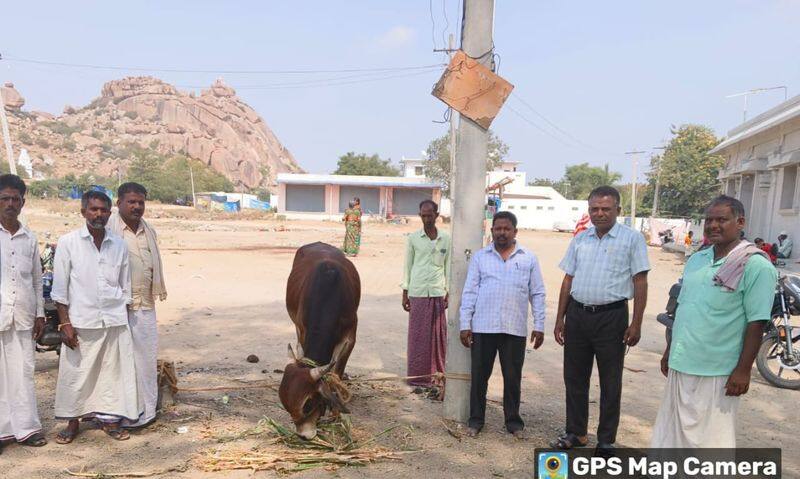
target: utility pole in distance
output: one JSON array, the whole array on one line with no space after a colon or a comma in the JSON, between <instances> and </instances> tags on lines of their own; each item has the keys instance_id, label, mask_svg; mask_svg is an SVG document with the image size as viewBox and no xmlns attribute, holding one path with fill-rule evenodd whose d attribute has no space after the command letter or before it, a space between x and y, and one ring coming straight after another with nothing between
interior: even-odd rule
<instances>
[{"instance_id":1,"label":"utility pole in distance","mask_svg":"<svg viewBox=\"0 0 800 479\"><path fill-rule=\"evenodd\" d=\"M653 206L652 210L651 217L657 217L658 213L660 190L660 179L663 159L663 154L658 160L655 186L653 202ZM653 147L652 150L666 150L666 147Z\"/></svg>"},{"instance_id":2,"label":"utility pole in distance","mask_svg":"<svg viewBox=\"0 0 800 479\"><path fill-rule=\"evenodd\" d=\"M637 177L638 155L646 152L643 151L630 151L624 153L627 155L632 155L633 159L633 174L631 204L631 227L636 230L636 223L635 225L636 215L636 197Z\"/></svg>"},{"instance_id":3,"label":"utility pole in distance","mask_svg":"<svg viewBox=\"0 0 800 479\"><path fill-rule=\"evenodd\" d=\"M469 407L471 360L470 351L460 343L459 309L469 263L473 253L482 247L485 203L486 161L488 153L488 131L464 116L460 121L456 156L458 160L452 179L452 239L451 274L446 364L447 381L443 413L445 418L465 423L469 416ZM483 64L492 67L494 0L464 0L462 39L461 43L463 51Z\"/></svg>"}]
</instances>

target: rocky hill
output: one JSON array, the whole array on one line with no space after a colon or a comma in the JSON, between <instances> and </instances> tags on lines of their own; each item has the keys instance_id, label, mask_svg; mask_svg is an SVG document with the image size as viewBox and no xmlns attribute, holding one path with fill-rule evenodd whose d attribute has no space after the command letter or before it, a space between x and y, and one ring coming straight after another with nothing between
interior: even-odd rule
<instances>
[{"instance_id":1,"label":"rocky hill","mask_svg":"<svg viewBox=\"0 0 800 479\"><path fill-rule=\"evenodd\" d=\"M241 184L248 188L264 187L273 184L276 173L302 171L291 154L280 142L261 117L250 107L237 97L234 90L219 80L198 95L181 92L171 85L153 77L128 77L106 83L99 97L83 108L66 107L60 116L40 112L23 110L24 99L11 83L1 87L8 115L15 156L26 148L33 166L34 177L47 178L88 172L107 177L116 177L119 171L123 174L132 159L124 154L132 144L154 149L163 154L181 153L200 161L229 178L236 185Z\"/></svg>"}]
</instances>

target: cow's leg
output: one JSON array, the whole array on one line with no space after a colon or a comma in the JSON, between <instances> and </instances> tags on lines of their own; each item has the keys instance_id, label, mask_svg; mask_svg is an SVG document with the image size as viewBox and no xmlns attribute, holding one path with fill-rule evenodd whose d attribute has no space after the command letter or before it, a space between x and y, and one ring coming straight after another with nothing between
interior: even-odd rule
<instances>
[{"instance_id":1,"label":"cow's leg","mask_svg":"<svg viewBox=\"0 0 800 479\"><path fill-rule=\"evenodd\" d=\"M333 355L334 358L338 358L333 370L340 378L344 378L345 369L351 353L355 345L355 333L352 333L347 336L335 347Z\"/></svg>"}]
</instances>

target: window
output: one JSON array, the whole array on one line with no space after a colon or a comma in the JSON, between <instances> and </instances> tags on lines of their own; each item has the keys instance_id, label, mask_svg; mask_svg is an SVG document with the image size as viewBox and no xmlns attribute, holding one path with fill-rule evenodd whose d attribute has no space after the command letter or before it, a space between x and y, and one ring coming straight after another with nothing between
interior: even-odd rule
<instances>
[{"instance_id":1,"label":"window","mask_svg":"<svg viewBox=\"0 0 800 479\"><path fill-rule=\"evenodd\" d=\"M424 174L424 170L422 166L416 166L415 165L414 170L416 176L421 176Z\"/></svg>"},{"instance_id":2,"label":"window","mask_svg":"<svg viewBox=\"0 0 800 479\"><path fill-rule=\"evenodd\" d=\"M543 210L543 206L537 206L536 209L539 210Z\"/></svg>"},{"instance_id":3,"label":"window","mask_svg":"<svg viewBox=\"0 0 800 479\"><path fill-rule=\"evenodd\" d=\"M527 206L525 205L524 205L519 208L522 210L527 210Z\"/></svg>"},{"instance_id":4,"label":"window","mask_svg":"<svg viewBox=\"0 0 800 479\"><path fill-rule=\"evenodd\" d=\"M792 165L783 168L783 182L780 201L780 209L792 209L794 206L794 202L797 179L798 167L797 165Z\"/></svg>"},{"instance_id":5,"label":"window","mask_svg":"<svg viewBox=\"0 0 800 479\"><path fill-rule=\"evenodd\" d=\"M577 211L580 209L577 207L572 207L572 211Z\"/></svg>"},{"instance_id":6,"label":"window","mask_svg":"<svg viewBox=\"0 0 800 479\"><path fill-rule=\"evenodd\" d=\"M553 211L555 208L553 206L549 206L548 209L549 211Z\"/></svg>"},{"instance_id":7,"label":"window","mask_svg":"<svg viewBox=\"0 0 800 479\"><path fill-rule=\"evenodd\" d=\"M515 209L514 205L509 205L508 208L508 210L512 210Z\"/></svg>"}]
</instances>

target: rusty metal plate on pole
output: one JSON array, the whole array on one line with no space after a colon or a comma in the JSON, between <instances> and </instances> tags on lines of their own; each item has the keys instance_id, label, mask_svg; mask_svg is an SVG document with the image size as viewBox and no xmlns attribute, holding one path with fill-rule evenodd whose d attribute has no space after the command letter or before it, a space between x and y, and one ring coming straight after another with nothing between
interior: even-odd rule
<instances>
[{"instance_id":1,"label":"rusty metal plate on pole","mask_svg":"<svg viewBox=\"0 0 800 479\"><path fill-rule=\"evenodd\" d=\"M513 89L513 85L493 72L488 68L459 50L454 56L442 76L433 89L432 94L463 115L469 118L485 129L489 127Z\"/></svg>"}]
</instances>

